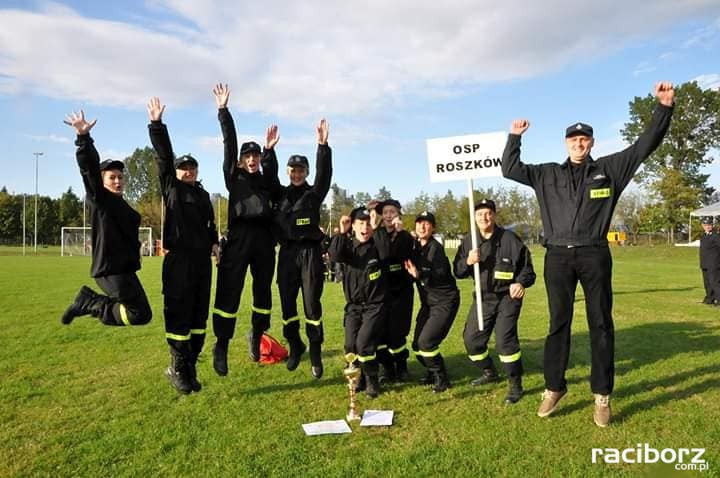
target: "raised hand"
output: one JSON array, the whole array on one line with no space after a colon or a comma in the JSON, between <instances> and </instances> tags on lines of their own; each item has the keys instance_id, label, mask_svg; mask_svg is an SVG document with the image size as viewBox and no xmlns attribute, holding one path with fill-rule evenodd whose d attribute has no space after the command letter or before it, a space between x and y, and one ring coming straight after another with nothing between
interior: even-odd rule
<instances>
[{"instance_id":1,"label":"raised hand","mask_svg":"<svg viewBox=\"0 0 720 478\"><path fill-rule=\"evenodd\" d=\"M215 98L218 109L223 109L227 107L230 91L227 84L224 85L219 82L213 89L213 93Z\"/></svg>"},{"instance_id":2,"label":"raised hand","mask_svg":"<svg viewBox=\"0 0 720 478\"><path fill-rule=\"evenodd\" d=\"M326 120L323 117L320 121L317 127L317 132L318 144L325 145L327 144L329 131L329 126Z\"/></svg>"},{"instance_id":3,"label":"raised hand","mask_svg":"<svg viewBox=\"0 0 720 478\"><path fill-rule=\"evenodd\" d=\"M658 82L655 86L655 95L660 103L666 106L672 106L674 102L675 91L671 82Z\"/></svg>"},{"instance_id":4,"label":"raised hand","mask_svg":"<svg viewBox=\"0 0 720 478\"><path fill-rule=\"evenodd\" d=\"M162 105L158 97L152 97L149 101L147 107L148 114L151 121L162 121L162 115L166 105Z\"/></svg>"},{"instance_id":5,"label":"raised hand","mask_svg":"<svg viewBox=\"0 0 720 478\"><path fill-rule=\"evenodd\" d=\"M510 130L510 134L521 135L529 128L530 124L528 120L524 119L517 119L512 122Z\"/></svg>"},{"instance_id":6,"label":"raised hand","mask_svg":"<svg viewBox=\"0 0 720 478\"><path fill-rule=\"evenodd\" d=\"M399 217L395 217L392 221L392 227L393 225L395 231L399 232L404 230L404 225L401 218L398 216Z\"/></svg>"},{"instance_id":7,"label":"raised hand","mask_svg":"<svg viewBox=\"0 0 720 478\"><path fill-rule=\"evenodd\" d=\"M342 215L339 222L339 230L340 234L346 234L349 232L351 225L351 219L350 217L346 215Z\"/></svg>"},{"instance_id":8,"label":"raised hand","mask_svg":"<svg viewBox=\"0 0 720 478\"><path fill-rule=\"evenodd\" d=\"M93 128L97 121L97 118L89 122L85 120L84 111L80 109L79 113L73 112L65 117L64 123L72 127L76 130L77 135L84 135L89 134L90 130Z\"/></svg>"},{"instance_id":9,"label":"raised hand","mask_svg":"<svg viewBox=\"0 0 720 478\"><path fill-rule=\"evenodd\" d=\"M276 126L275 124L269 126L266 133L266 138L265 149L273 149L278 142L280 138L277 124Z\"/></svg>"}]
</instances>

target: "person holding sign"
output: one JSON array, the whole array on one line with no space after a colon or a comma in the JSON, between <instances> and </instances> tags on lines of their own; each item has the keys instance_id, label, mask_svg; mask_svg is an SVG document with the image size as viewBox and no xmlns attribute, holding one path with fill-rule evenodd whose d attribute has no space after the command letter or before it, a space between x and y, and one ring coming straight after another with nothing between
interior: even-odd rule
<instances>
[{"instance_id":1,"label":"person holding sign","mask_svg":"<svg viewBox=\"0 0 720 478\"><path fill-rule=\"evenodd\" d=\"M384 326L388 289L385 262L390 253L390 245L387 234L375 237L370 212L366 207L359 207L352 210L349 216L342 216L340 220L340 234L333 236L328 250L331 260L345 264L343 288L346 301L344 318L345 340L344 348L346 355L355 356L363 372L359 390L365 386L367 397L374 398L379 395L378 364L376 354L377 344ZM348 234L352 226L352 239Z\"/></svg>"},{"instance_id":2,"label":"person holding sign","mask_svg":"<svg viewBox=\"0 0 720 478\"><path fill-rule=\"evenodd\" d=\"M329 127L326 120L322 118L317 127L317 147L314 185L309 185L306 180L310 169L308 159L300 155L291 155L287 163L287 169L290 185L275 192L273 200L277 205L275 220L278 226L281 245L278 256L277 279L282 309L283 333L291 348L286 368L291 371L296 369L306 348L300 336L300 318L297 311L297 296L301 289L305 316L305 328L309 343L312 376L318 379L323 375L323 366L321 358L321 346L323 342L322 309L320 301L324 284L323 242L326 237L320 227L320 208L330 188L332 172L332 151L328 144Z\"/></svg>"},{"instance_id":3,"label":"person holding sign","mask_svg":"<svg viewBox=\"0 0 720 478\"><path fill-rule=\"evenodd\" d=\"M467 318L463 335L466 349L471 361L482 370L482 375L470 383L473 385L484 385L500 380L487 346L491 332L495 329L497 352L509 379L509 387L505 402L511 404L518 402L523 395L522 382L523 368L517 326L525 290L534 284L536 277L533 267L530 252L517 235L496 224L496 205L491 199L482 199L475 204L475 221L479 234L479 248L472 249L471 234L467 234L461 243L454 260L454 273L459 279L471 276L474 264L479 264L482 294L483 330L479 327L474 296Z\"/></svg>"},{"instance_id":4,"label":"person holding sign","mask_svg":"<svg viewBox=\"0 0 720 478\"><path fill-rule=\"evenodd\" d=\"M444 392L450 387L450 383L444 361L439 348L441 343L447 336L455 319L460 303L459 291L452 273L451 267L442 244L433 238L436 222L435 217L432 213L425 211L417 215L415 221L415 232L417 237L411 257L404 262L405 269L415 279L421 302L421 306L417 316L412 346L418 360L427 370L427 376L421 383L432 384L432 391L436 393Z\"/></svg>"},{"instance_id":5,"label":"person holding sign","mask_svg":"<svg viewBox=\"0 0 720 478\"><path fill-rule=\"evenodd\" d=\"M530 123L523 119L513 121L502 158L502 170L505 177L532 187L538 200L544 229L545 263L544 275L549 305L550 325L545 344L544 360L545 392L537 413L542 418L552 414L567 390L565 375L569 357L572 320L576 286L579 281L584 290L588 325L590 331L592 364L590 382L595 399L593 418L597 426L606 427L611 419L610 398L614 385L614 329L612 317L611 256L608 245L607 234L614 209L621 194L641 164L661 143L670 125L675 95L672 83L660 82L655 85L655 95L659 102L645 130L632 145L620 152L594 160L590 155L594 142L592 126L584 123L575 123L566 128L565 139L568 157L562 164L552 163L529 165L520 160L521 136L528 130Z\"/></svg>"}]
</instances>

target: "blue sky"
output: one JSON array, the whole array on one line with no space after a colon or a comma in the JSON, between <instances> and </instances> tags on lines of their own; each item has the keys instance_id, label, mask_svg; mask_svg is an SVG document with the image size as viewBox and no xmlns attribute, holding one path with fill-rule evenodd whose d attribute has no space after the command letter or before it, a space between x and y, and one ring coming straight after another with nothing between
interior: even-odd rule
<instances>
[{"instance_id":1,"label":"blue sky","mask_svg":"<svg viewBox=\"0 0 720 478\"><path fill-rule=\"evenodd\" d=\"M200 160L200 176L209 192L224 192L221 173L222 149L211 88L217 81L227 82L231 89L230 107L241 139L262 140L266 126L277 122L282 137L276 151L283 162L292 154L315 155L315 125L320 117L328 118L335 163L334 181L353 192L375 193L383 184L403 203L420 193L466 192L465 183L429 183L424 139L507 130L512 118L528 118L532 125L524 139L523 160L533 163L565 160L563 135L566 125L581 120L595 126L595 157L624 147L619 132L628 117L628 101L651 92L655 81L683 82L697 79L703 87L720 87L720 1L708 0L605 1L592 4L551 1L513 3L471 0L438 2L404 0L340 2L146 0L125 2L0 2L0 128L2 184L15 193L34 192L34 152L40 151L39 193L57 197L70 186L78 193L82 186L74 159L73 131L61 122L66 113L83 107L88 117L99 119L92 134L103 157L121 158L148 144L146 99L158 95L167 106L165 117L177 155L190 152ZM712 164L710 184L720 190L720 166ZM479 186L516 186L505 180L481 180Z\"/></svg>"}]
</instances>

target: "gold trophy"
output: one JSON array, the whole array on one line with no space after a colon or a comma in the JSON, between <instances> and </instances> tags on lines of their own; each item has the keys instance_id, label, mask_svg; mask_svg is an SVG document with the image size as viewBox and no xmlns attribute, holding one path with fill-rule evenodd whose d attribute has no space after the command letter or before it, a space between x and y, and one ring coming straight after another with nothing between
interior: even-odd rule
<instances>
[{"instance_id":1,"label":"gold trophy","mask_svg":"<svg viewBox=\"0 0 720 478\"><path fill-rule=\"evenodd\" d=\"M357 355L353 353L347 353L345 356L348 366L342 371L348 383L350 403L348 412L345 418L349 421L360 420L361 416L357 408L357 403L356 388L359 382L362 372L360 368L354 365Z\"/></svg>"}]
</instances>

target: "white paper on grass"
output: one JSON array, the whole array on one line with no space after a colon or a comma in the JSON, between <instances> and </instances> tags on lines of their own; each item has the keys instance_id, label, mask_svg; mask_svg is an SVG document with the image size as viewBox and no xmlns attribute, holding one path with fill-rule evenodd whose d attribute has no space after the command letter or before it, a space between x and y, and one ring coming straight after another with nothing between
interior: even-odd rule
<instances>
[{"instance_id":1,"label":"white paper on grass","mask_svg":"<svg viewBox=\"0 0 720 478\"><path fill-rule=\"evenodd\" d=\"M343 420L325 420L327 421L322 421L305 424L302 425L306 435L310 436L328 434L336 434L351 433L352 431L348 424Z\"/></svg>"},{"instance_id":2,"label":"white paper on grass","mask_svg":"<svg viewBox=\"0 0 720 478\"><path fill-rule=\"evenodd\" d=\"M360 426L391 426L393 421L394 414L394 410L366 410L363 415Z\"/></svg>"}]
</instances>

